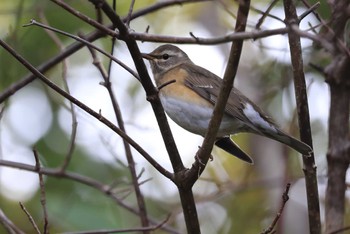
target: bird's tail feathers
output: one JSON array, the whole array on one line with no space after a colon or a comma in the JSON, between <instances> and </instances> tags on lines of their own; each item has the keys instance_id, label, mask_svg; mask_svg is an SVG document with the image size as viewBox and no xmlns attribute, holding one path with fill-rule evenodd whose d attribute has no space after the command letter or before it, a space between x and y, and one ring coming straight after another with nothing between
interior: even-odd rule
<instances>
[{"instance_id":1,"label":"bird's tail feathers","mask_svg":"<svg viewBox=\"0 0 350 234\"><path fill-rule=\"evenodd\" d=\"M242 150L240 149L238 145L235 144L235 142L233 142L229 136L224 136L226 137L219 138L215 143L215 145L227 152L248 163L253 164L253 161L251 157Z\"/></svg>"},{"instance_id":2,"label":"bird's tail feathers","mask_svg":"<svg viewBox=\"0 0 350 234\"><path fill-rule=\"evenodd\" d=\"M313 151L311 147L305 143L300 141L293 137L287 134L280 130L277 130L277 133L273 133L269 132L268 133L264 133L264 135L269 137L270 138L280 142L287 145L300 153L304 155L310 155L312 152Z\"/></svg>"}]
</instances>

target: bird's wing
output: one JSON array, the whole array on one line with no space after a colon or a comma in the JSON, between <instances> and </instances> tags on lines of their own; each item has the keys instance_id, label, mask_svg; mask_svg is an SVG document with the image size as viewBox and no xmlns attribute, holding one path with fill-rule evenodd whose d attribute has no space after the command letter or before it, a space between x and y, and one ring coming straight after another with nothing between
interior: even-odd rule
<instances>
[{"instance_id":1,"label":"bird's wing","mask_svg":"<svg viewBox=\"0 0 350 234\"><path fill-rule=\"evenodd\" d=\"M183 63L182 68L186 70L188 74L192 74L185 79L185 85L193 89L194 91L214 105L217 101L222 83L222 79L217 76L209 71L201 67L193 65L189 66ZM244 95L240 91L233 87L230 93L225 109L225 113L236 118L249 125L252 130L254 129L259 132L261 129L256 129L257 125L251 116L247 116L247 107L251 108L252 114L256 115L257 119L267 123L267 124L275 126L272 119L268 116L256 105Z\"/></svg>"},{"instance_id":2,"label":"bird's wing","mask_svg":"<svg viewBox=\"0 0 350 234\"><path fill-rule=\"evenodd\" d=\"M222 79L217 76L209 71L201 67L193 65L188 66L184 63L182 68L186 70L189 75L185 80L185 85L192 89L202 97L209 101L214 105L216 104L219 95L220 89L222 83ZM239 92L237 89L233 88L231 92L225 108L225 113L230 115L242 121L247 121L247 119L243 112L244 104L238 94Z\"/></svg>"}]
</instances>

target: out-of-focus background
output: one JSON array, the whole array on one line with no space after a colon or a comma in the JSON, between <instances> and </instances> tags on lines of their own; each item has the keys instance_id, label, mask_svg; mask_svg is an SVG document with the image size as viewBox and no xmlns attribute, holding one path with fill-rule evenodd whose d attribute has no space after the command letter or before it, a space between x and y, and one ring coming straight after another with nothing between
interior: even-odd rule
<instances>
[{"instance_id":1,"label":"out-of-focus background","mask_svg":"<svg viewBox=\"0 0 350 234\"><path fill-rule=\"evenodd\" d=\"M279 209L282 194L288 182L292 183L290 197L278 226L279 233L307 233L307 208L301 156L294 151L274 141L249 134L239 134L233 139L254 158L255 164L250 166L214 147L214 157L193 189L195 196L203 233L258 233L267 228ZM38 150L42 167L55 168L61 166L70 148L72 125L72 115L70 103L39 81L34 81L17 92L1 104L0 135L0 159L35 165L32 148ZM235 86L272 116L281 128L298 138L292 73L287 36L279 35L256 40L245 41ZM81 33L87 34L94 29L49 1L37 0L2 0L0 4L0 36L36 67L60 52L59 42L63 49L75 40L56 34L56 41L43 29L35 26L21 27L33 19L73 34ZM99 192L85 185L68 180L47 176L45 182L48 216L52 233L98 229L123 228L139 226L138 218ZM80 109L76 107L77 133L72 160L67 170L90 177L109 185L115 184L115 191L127 204L136 205L133 195L125 196L131 186L123 144L119 136ZM237 5L227 1L215 1L172 6L131 21L130 27L137 32L144 32L149 25L149 33L174 36L189 36L189 32L201 37L218 37L232 32L235 19L231 13L236 11ZM115 63L112 67L112 84L124 118L127 133L164 167L171 171L171 165L151 107L139 82ZM70 94L112 121L116 122L110 99L99 72L92 64L92 58L88 49L84 48L45 74L54 82L64 88L63 76L66 76ZM327 124L329 105L328 87L321 76L308 66L309 61L320 63L328 59L322 52L314 48L311 41L302 39L314 147L317 164L321 209L323 205L326 176ZM27 233L34 233L33 228L17 202L22 202L39 225L43 223L38 174L0 166L0 208L15 224ZM143 170L141 181L148 180L141 187L150 216L160 221L172 213L169 223L181 233L185 232L177 190L173 183L162 176L137 152L133 150L138 174ZM230 45L228 43L214 46L179 45L195 63L206 68L219 76L223 75ZM0 87L1 93L29 73L4 50L0 48ZM177 145L186 166L190 167L194 160L194 156L203 139L180 128L169 119ZM81 12L95 19L95 9L87 0L65 1ZM129 66L135 68L124 42L117 42L114 48L115 56ZM281 21L267 17L260 29L273 29L285 26ZM117 1L117 13L122 16L127 15L131 1ZM256 11L250 11L247 31L252 31L261 15ZM141 51L150 52L160 44L139 41ZM103 38L93 44L110 52L110 38ZM318 23L311 15L302 21L301 28L305 29ZM278 4L269 14L284 19L283 6ZM157 2L147 0L135 2L135 11ZM253 7L265 11L270 1L253 1ZM98 54L104 65L108 65L108 58ZM328 10L321 5L319 11L326 15ZM306 8L298 8L299 15L304 12ZM0 233L6 232L0 224Z\"/></svg>"}]
</instances>

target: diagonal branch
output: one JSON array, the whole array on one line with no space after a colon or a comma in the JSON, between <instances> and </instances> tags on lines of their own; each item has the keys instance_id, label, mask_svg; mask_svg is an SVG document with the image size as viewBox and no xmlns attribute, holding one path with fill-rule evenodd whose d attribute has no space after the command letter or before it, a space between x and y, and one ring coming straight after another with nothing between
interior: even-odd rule
<instances>
[{"instance_id":1,"label":"diagonal branch","mask_svg":"<svg viewBox=\"0 0 350 234\"><path fill-rule=\"evenodd\" d=\"M79 50L85 45L79 42L75 42L70 45L63 51L59 54L57 56L53 57L46 62L42 64L37 68L40 72L44 73L46 72L63 60ZM135 19L142 16L164 8L172 6L178 4L192 3L194 0L178 0L174 2L170 1L168 2L160 2L135 12L131 15L131 19ZM35 80L37 78L33 74L29 74L21 80L13 84L0 94L0 103L4 102L8 98L16 92L27 85ZM86 41L92 42L101 38L105 36L104 31L96 30L85 37ZM111 29L114 27L110 24L107 28ZM123 20L125 21L125 17ZM199 2L200 0L196 1ZM204 0L202 1L208 1Z\"/></svg>"},{"instance_id":2,"label":"diagonal branch","mask_svg":"<svg viewBox=\"0 0 350 234\"><path fill-rule=\"evenodd\" d=\"M34 229L37 234L41 234L40 230L34 219L27 209L26 208L22 202L19 202L19 204L21 208L26 215L29 221L32 225Z\"/></svg>"},{"instance_id":3,"label":"diagonal branch","mask_svg":"<svg viewBox=\"0 0 350 234\"><path fill-rule=\"evenodd\" d=\"M115 62L127 71L133 76L138 79L139 79L137 74L125 64L121 61L115 57L96 46L91 43L88 41L82 38L65 32L61 30L57 29L54 28L38 22L32 19L29 24L24 25L24 27L27 27L33 25L41 27L46 29L66 36L74 39L77 41L78 41L91 48L92 48L101 53Z\"/></svg>"},{"instance_id":4,"label":"diagonal branch","mask_svg":"<svg viewBox=\"0 0 350 234\"><path fill-rule=\"evenodd\" d=\"M91 115L104 124L119 135L124 139L128 141L148 162L158 170L161 174L170 179L173 180L173 175L164 168L159 164L139 145L131 138L117 127L110 121L104 117L100 114L94 111L83 103L78 100L70 95L59 87L53 83L48 79L39 71L34 67L26 60L21 56L12 48L6 43L0 39L0 45L10 53L15 58L30 71L38 78L42 81L52 89Z\"/></svg>"},{"instance_id":5,"label":"diagonal branch","mask_svg":"<svg viewBox=\"0 0 350 234\"><path fill-rule=\"evenodd\" d=\"M16 226L5 214L0 207L0 223L9 234L26 234Z\"/></svg>"},{"instance_id":6,"label":"diagonal branch","mask_svg":"<svg viewBox=\"0 0 350 234\"><path fill-rule=\"evenodd\" d=\"M124 23L120 18L106 2L102 0L90 0L93 4L101 8L107 16L118 29L119 31L119 38L125 42L129 50L136 67L138 74L139 74L141 83L146 93L147 97L151 104L161 131L162 136L167 150L175 173L185 169L179 154L166 117L158 96L158 92L155 86L154 86L148 73L140 52L135 40L130 36L129 30Z\"/></svg>"},{"instance_id":7,"label":"diagonal branch","mask_svg":"<svg viewBox=\"0 0 350 234\"><path fill-rule=\"evenodd\" d=\"M187 186L193 187L192 186L198 178L198 177L203 171L209 159L216 137L224 112L227 101L230 94L237 71L243 44L243 40L238 40L232 43L229 59L226 68L221 89L219 95L218 100L215 106L212 118L209 125L204 141L201 147L197 153L199 160L196 160L191 169L187 173L187 179L189 180ZM235 30L237 32L241 32L245 30L249 11L250 4L250 0L240 1Z\"/></svg>"},{"instance_id":8,"label":"diagonal branch","mask_svg":"<svg viewBox=\"0 0 350 234\"><path fill-rule=\"evenodd\" d=\"M130 146L126 140L122 139L130 173L131 175L132 182L134 189L136 198L139 208L140 215L142 226L145 227L149 226L147 215L146 207L144 197L140 189L140 185L138 181L139 179L136 172L136 168L134 158L132 154ZM106 88L111 100L112 106L114 110L118 125L121 130L126 133L126 129L125 129L123 117L115 94L112 87L110 80L110 74L111 68L108 74L103 66L101 62L98 58L94 49L90 47L88 47L91 54L93 58L93 63L97 68L99 70L104 81L103 84L105 88ZM109 67L110 68L112 64L112 60L110 60ZM112 43L112 54L114 46L113 48L114 43Z\"/></svg>"}]
</instances>

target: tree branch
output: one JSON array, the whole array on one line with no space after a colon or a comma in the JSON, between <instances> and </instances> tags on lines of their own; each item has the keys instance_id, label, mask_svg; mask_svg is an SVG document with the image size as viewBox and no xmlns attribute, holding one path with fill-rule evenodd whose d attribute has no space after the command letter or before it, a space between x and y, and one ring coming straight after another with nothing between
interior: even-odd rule
<instances>
[{"instance_id":1,"label":"tree branch","mask_svg":"<svg viewBox=\"0 0 350 234\"><path fill-rule=\"evenodd\" d=\"M114 201L121 207L130 212L136 215L140 215L139 214L138 210L132 207L124 202L114 194L111 190L111 186L102 183L94 179L80 174L67 171L62 172L58 167L58 169L44 168L40 169L41 174L58 178L62 178L74 181L85 185L95 189L106 195L106 196L110 198ZM4 160L0 160L0 165L12 168L38 173L36 167L31 165L15 162ZM171 233L177 234L178 232L171 228L172 227L162 226L162 229L166 230ZM154 224L158 224L159 222L152 219L149 220Z\"/></svg>"},{"instance_id":2,"label":"tree branch","mask_svg":"<svg viewBox=\"0 0 350 234\"><path fill-rule=\"evenodd\" d=\"M332 55L331 63L325 68L326 80L330 87L331 101L330 105L328 135L329 139L327 156L328 168L328 178L325 203L325 219L326 233L331 233L340 230L344 227L344 220L346 200L345 198L346 186L346 176L350 160L350 151L349 147L350 141L349 123L350 111L350 72L349 68L350 66L349 47L344 47L347 43L343 40L349 35L345 35L347 23L350 17L348 13L343 9L349 9L350 5L349 1L346 0L328 1L332 10L332 14L329 27L331 28L325 36L333 45L335 49Z\"/></svg>"},{"instance_id":3,"label":"tree branch","mask_svg":"<svg viewBox=\"0 0 350 234\"><path fill-rule=\"evenodd\" d=\"M282 202L279 210L270 226L260 234L265 234L272 233L275 227L283 212L284 208L286 204L289 199L289 195L288 195L290 187L291 184L289 182L286 186L285 190L282 196Z\"/></svg>"},{"instance_id":4,"label":"tree branch","mask_svg":"<svg viewBox=\"0 0 350 234\"><path fill-rule=\"evenodd\" d=\"M31 215L27 210L21 201L20 203L19 201L19 204L21 208L28 218L30 223L31 223L34 229L37 234L41 234L41 233L36 223L35 222L35 221Z\"/></svg>"},{"instance_id":5,"label":"tree branch","mask_svg":"<svg viewBox=\"0 0 350 234\"><path fill-rule=\"evenodd\" d=\"M230 54L223 79L223 81L218 98L218 100L215 106L212 118L209 125L204 141L201 147L197 153L199 160L196 160L191 169L187 172L187 176L188 180L186 186L192 186L198 178L198 177L203 171L209 159L216 137L224 112L226 104L232 88L235 76L237 72L242 49L243 44L243 40L237 40L232 43ZM244 1L240 1L235 29L236 32L241 32L245 31L250 5L250 0L246 0Z\"/></svg>"},{"instance_id":6,"label":"tree branch","mask_svg":"<svg viewBox=\"0 0 350 234\"><path fill-rule=\"evenodd\" d=\"M6 231L8 231L9 234L26 234L16 226L5 214L0 207L0 224L2 224Z\"/></svg>"},{"instance_id":7,"label":"tree branch","mask_svg":"<svg viewBox=\"0 0 350 234\"><path fill-rule=\"evenodd\" d=\"M158 96L158 92L156 88L153 84L150 78L138 47L135 40L130 36L129 30L124 23L114 11L110 7L105 1L101 0L90 0L95 6L101 7L101 8L107 16L118 29L120 35L120 39L125 42L129 50L139 75L141 83L146 93L147 99L151 104L161 131L162 136L172 164L175 173L184 169L182 161L180 157L174 140L166 117Z\"/></svg>"},{"instance_id":8,"label":"tree branch","mask_svg":"<svg viewBox=\"0 0 350 234\"><path fill-rule=\"evenodd\" d=\"M38 78L42 81L52 89L91 115L104 124L124 139L128 141L143 157L163 175L172 180L173 180L173 175L164 168L159 164L139 145L131 138L117 127L110 121L104 117L100 114L94 111L83 103L78 100L67 93L48 79L39 71L34 67L26 60L15 51L6 43L0 39L0 45L10 53L15 58L30 71Z\"/></svg>"},{"instance_id":9,"label":"tree branch","mask_svg":"<svg viewBox=\"0 0 350 234\"><path fill-rule=\"evenodd\" d=\"M142 227L148 227L149 225L144 197L140 189L140 186L138 181L139 179L137 175L136 170L134 159L131 150L130 146L126 140L122 139L127 160L128 164L128 168L130 172L131 176L132 183L134 188L135 194L139 209ZM104 81L104 87L106 88L111 100L111 101L117 121L119 127L122 131L126 133L126 128L125 130L124 122L120 108L115 94L112 87L110 80L110 71L108 75L102 64L98 58L94 49L88 46L90 52L93 58L93 63L97 68L99 70ZM112 54L114 50L113 43L112 44ZM109 66L111 67L112 59ZM148 234L147 230L143 231Z\"/></svg>"},{"instance_id":10,"label":"tree branch","mask_svg":"<svg viewBox=\"0 0 350 234\"><path fill-rule=\"evenodd\" d=\"M312 147L312 141L310 120L304 72L303 65L302 48L301 50L300 36L293 31L288 34L289 44L291 57L291 61L293 68L295 95L297 107L300 137L302 141ZM320 212L318 191L317 178L317 174L314 156L312 152L312 155L303 155L303 161L307 195L309 222L309 229L311 234L317 234L321 233L321 227ZM293 1L294 0L284 0L284 7L286 16L285 23L289 26L298 27L299 21Z\"/></svg>"}]
</instances>

